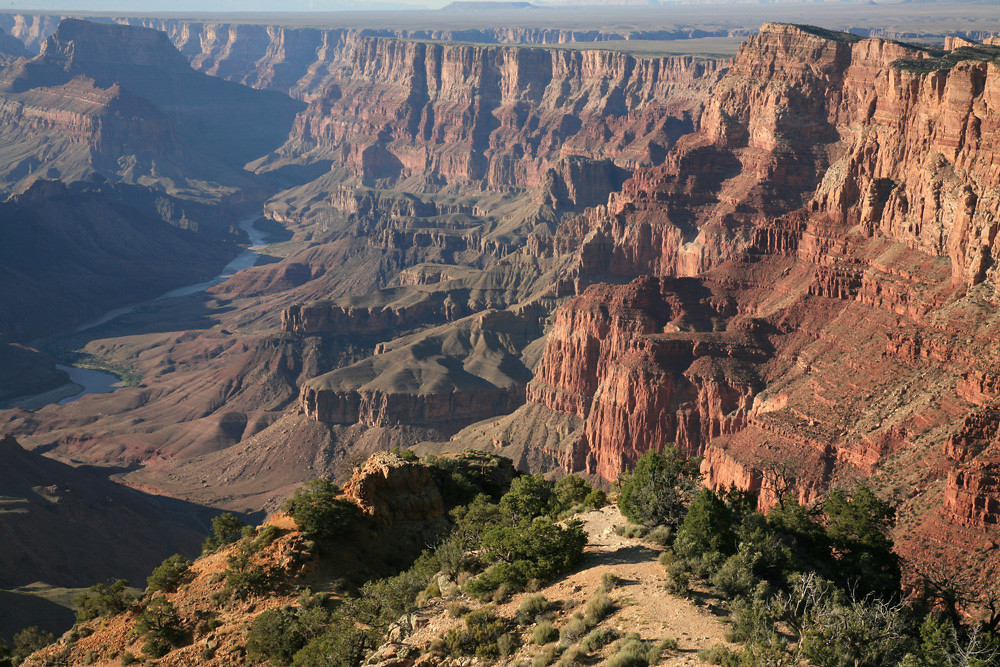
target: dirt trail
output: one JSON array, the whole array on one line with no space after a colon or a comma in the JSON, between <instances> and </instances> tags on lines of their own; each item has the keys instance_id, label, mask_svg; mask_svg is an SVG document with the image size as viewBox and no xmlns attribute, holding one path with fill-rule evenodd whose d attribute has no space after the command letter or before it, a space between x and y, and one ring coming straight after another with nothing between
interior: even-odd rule
<instances>
[{"instance_id":1,"label":"dirt trail","mask_svg":"<svg viewBox=\"0 0 1000 667\"><path fill-rule=\"evenodd\" d=\"M718 643L725 643L725 625L720 618L689 600L668 594L664 589L665 569L658 561L660 550L635 539L624 538L614 533L614 527L626 522L615 505L600 510L581 515L589 539L581 569L543 591L549 599L584 602L599 585L604 574L610 572L623 581L609 596L619 604L617 611L602 625L614 627L622 633L636 632L644 639L657 641L668 637L676 638L681 651L673 655L665 654L661 665L701 664L697 657L698 651Z\"/></svg>"},{"instance_id":2,"label":"dirt trail","mask_svg":"<svg viewBox=\"0 0 1000 667\"><path fill-rule=\"evenodd\" d=\"M702 665L697 656L698 651L725 642L725 623L706 609L689 600L670 595L664 589L666 569L657 561L661 550L639 540L622 537L614 533L614 527L626 522L615 505L600 510L579 515L589 536L584 561L576 571L552 583L538 592L557 605L557 611L549 617L557 629L564 628L575 612L582 612L587 601L599 586L605 573L610 573L622 580L608 595L616 604L615 610L599 627L618 629L620 634L637 633L645 640L677 639L679 652L665 652L658 665ZM425 652L432 642L450 629L462 626L462 621L445 613L446 601L439 598L413 614L413 624L417 629L389 651L391 655L404 646L415 647L423 656L415 662L418 667L437 665L481 665L489 663L469 658L433 658ZM518 666L529 664L543 648L532 644L530 627L523 630L522 645L515 655L500 661L497 665ZM496 608L501 616L513 618L522 601L530 594L514 595L509 601ZM590 656L588 664L600 664L614 653L613 644ZM374 664L394 664L390 659L384 663L375 659ZM479 603L470 602L469 607L479 607Z\"/></svg>"}]
</instances>

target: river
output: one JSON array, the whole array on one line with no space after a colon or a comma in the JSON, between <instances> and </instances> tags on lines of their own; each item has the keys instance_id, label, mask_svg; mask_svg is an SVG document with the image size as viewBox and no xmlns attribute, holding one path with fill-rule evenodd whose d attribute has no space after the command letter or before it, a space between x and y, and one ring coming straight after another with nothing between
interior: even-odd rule
<instances>
[{"instance_id":1,"label":"river","mask_svg":"<svg viewBox=\"0 0 1000 667\"><path fill-rule=\"evenodd\" d=\"M134 312L137 308L165 300L196 294L224 281L239 271L254 266L259 258L259 252L263 247L266 234L253 227L253 223L260 219L259 214L239 221L239 227L246 232L251 244L242 253L225 265L221 273L207 281L174 289L154 299L109 311L98 318L78 326L75 331L80 332L102 325L124 315ZM57 364L57 368L69 373L70 383L50 391L9 401L7 407L21 407L25 409L36 409L51 403L67 404L87 394L96 393L108 393L123 386L119 377L104 371Z\"/></svg>"}]
</instances>

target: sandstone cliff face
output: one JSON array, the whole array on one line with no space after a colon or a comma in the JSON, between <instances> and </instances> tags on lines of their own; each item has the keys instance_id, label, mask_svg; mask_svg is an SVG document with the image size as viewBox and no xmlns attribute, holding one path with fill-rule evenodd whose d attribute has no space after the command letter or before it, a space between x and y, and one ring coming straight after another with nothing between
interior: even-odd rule
<instances>
[{"instance_id":1,"label":"sandstone cliff face","mask_svg":"<svg viewBox=\"0 0 1000 667\"><path fill-rule=\"evenodd\" d=\"M701 307L675 306L641 281L618 287L592 286L557 311L544 355L528 391L528 402L585 420L565 465L614 478L644 451L671 442L704 455L703 471L709 486L757 489L766 508L784 488L808 503L821 495L833 479L872 475L892 457L918 465L915 452L931 447L934 461L924 479L946 479L944 497L929 502L968 526L992 525L996 515L991 463L997 424L990 411L998 387L988 340L997 324L988 305L964 297L968 288L992 302L998 161L988 140L1000 119L992 93L999 74L992 49L966 46L939 61L909 46L772 23L747 43L710 94L696 132L681 138L659 166L639 168L610 201L560 225L559 234L576 241L575 289L595 282L632 280L638 275L694 278L679 294L701 294ZM949 476L944 453L964 465ZM944 449L931 433L953 433ZM911 391L893 394L886 378Z\"/></svg>"},{"instance_id":2,"label":"sandstone cliff face","mask_svg":"<svg viewBox=\"0 0 1000 667\"><path fill-rule=\"evenodd\" d=\"M731 302L722 290L712 291L691 281L645 278L620 287L596 286L558 310L539 369L528 389L528 399L556 411L574 414L584 419L583 435L566 467L587 470L612 480L633 464L644 451L674 442L689 454L700 453L709 439L742 428L760 383L751 364L766 359L765 342L752 322L733 322L727 331L726 324L733 314Z\"/></svg>"},{"instance_id":3,"label":"sandstone cliff face","mask_svg":"<svg viewBox=\"0 0 1000 667\"><path fill-rule=\"evenodd\" d=\"M296 150L313 150L316 156L342 155L366 183L394 182L417 174L431 184L477 184L490 188L540 186L557 158L577 154L592 159L611 157L620 165L657 163L676 137L691 128L697 100L711 83L718 68L716 62L685 57L640 60L620 53L433 44L349 35L327 58L323 92L311 97L310 108L298 118L291 138Z\"/></svg>"},{"instance_id":4,"label":"sandstone cliff face","mask_svg":"<svg viewBox=\"0 0 1000 667\"><path fill-rule=\"evenodd\" d=\"M996 127L996 87L1000 80L994 47L982 46L952 53L953 60L934 60L921 51L895 43L769 23L745 45L707 101L700 131L680 141L660 168L639 174L592 219L592 234L581 252L582 275L694 275L756 245L762 225L805 204L810 215L861 227L868 235L877 233L934 255L950 256L956 281L974 285L992 265L993 224L1000 206L990 182L996 181L996 160L991 144ZM614 258L606 270L599 261L608 255Z\"/></svg>"},{"instance_id":5,"label":"sandstone cliff face","mask_svg":"<svg viewBox=\"0 0 1000 667\"><path fill-rule=\"evenodd\" d=\"M38 176L72 181L81 180L96 172L111 179L157 187L176 196L220 200L235 204L261 196L242 167L249 160L268 152L282 142L299 103L272 91L259 91L195 72L165 34L151 29L67 19L45 41L38 57L14 61L0 73L0 113L3 139L1 176L5 185L18 190Z\"/></svg>"}]
</instances>

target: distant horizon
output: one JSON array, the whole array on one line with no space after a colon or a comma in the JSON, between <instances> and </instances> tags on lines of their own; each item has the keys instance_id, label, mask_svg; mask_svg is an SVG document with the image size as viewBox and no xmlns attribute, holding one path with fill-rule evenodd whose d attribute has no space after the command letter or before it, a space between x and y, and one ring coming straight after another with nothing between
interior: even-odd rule
<instances>
[{"instance_id":1,"label":"distant horizon","mask_svg":"<svg viewBox=\"0 0 1000 667\"><path fill-rule=\"evenodd\" d=\"M298 14L369 11L407 11L440 10L455 0L428 0L424 2L403 0L294 0L290 2L279 0L182 0L163 7L153 7L137 0L61 1L40 0L11 4L4 12L84 13L107 14L122 13L143 15L206 14ZM531 4L548 9L566 9L574 7L627 9L654 8L658 6L680 6L689 8L701 5L738 6L810 5L814 6L847 5L889 5L926 3L934 0L882 0L873 3L869 0L822 0L809 2L805 0L655 0L649 3L642 0L598 0L589 2L573 0L528 0ZM501 4L508 1L514 5L517 0L462 0L463 3ZM994 0L967 1L956 4L1000 4Z\"/></svg>"}]
</instances>

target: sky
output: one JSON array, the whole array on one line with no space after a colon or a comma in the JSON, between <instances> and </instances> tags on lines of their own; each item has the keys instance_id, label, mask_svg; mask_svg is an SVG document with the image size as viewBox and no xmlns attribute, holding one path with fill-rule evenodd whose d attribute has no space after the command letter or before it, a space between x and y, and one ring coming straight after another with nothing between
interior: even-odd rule
<instances>
[{"instance_id":1,"label":"sky","mask_svg":"<svg viewBox=\"0 0 1000 667\"><path fill-rule=\"evenodd\" d=\"M7 10L89 12L161 13L166 12L218 12L222 13L263 11L271 12L307 11L316 12L367 9L391 9L400 7L417 8L439 7L447 3L442 0L413 1L403 0L182 0L172 0L152 2L140 0L0 0Z\"/></svg>"}]
</instances>

